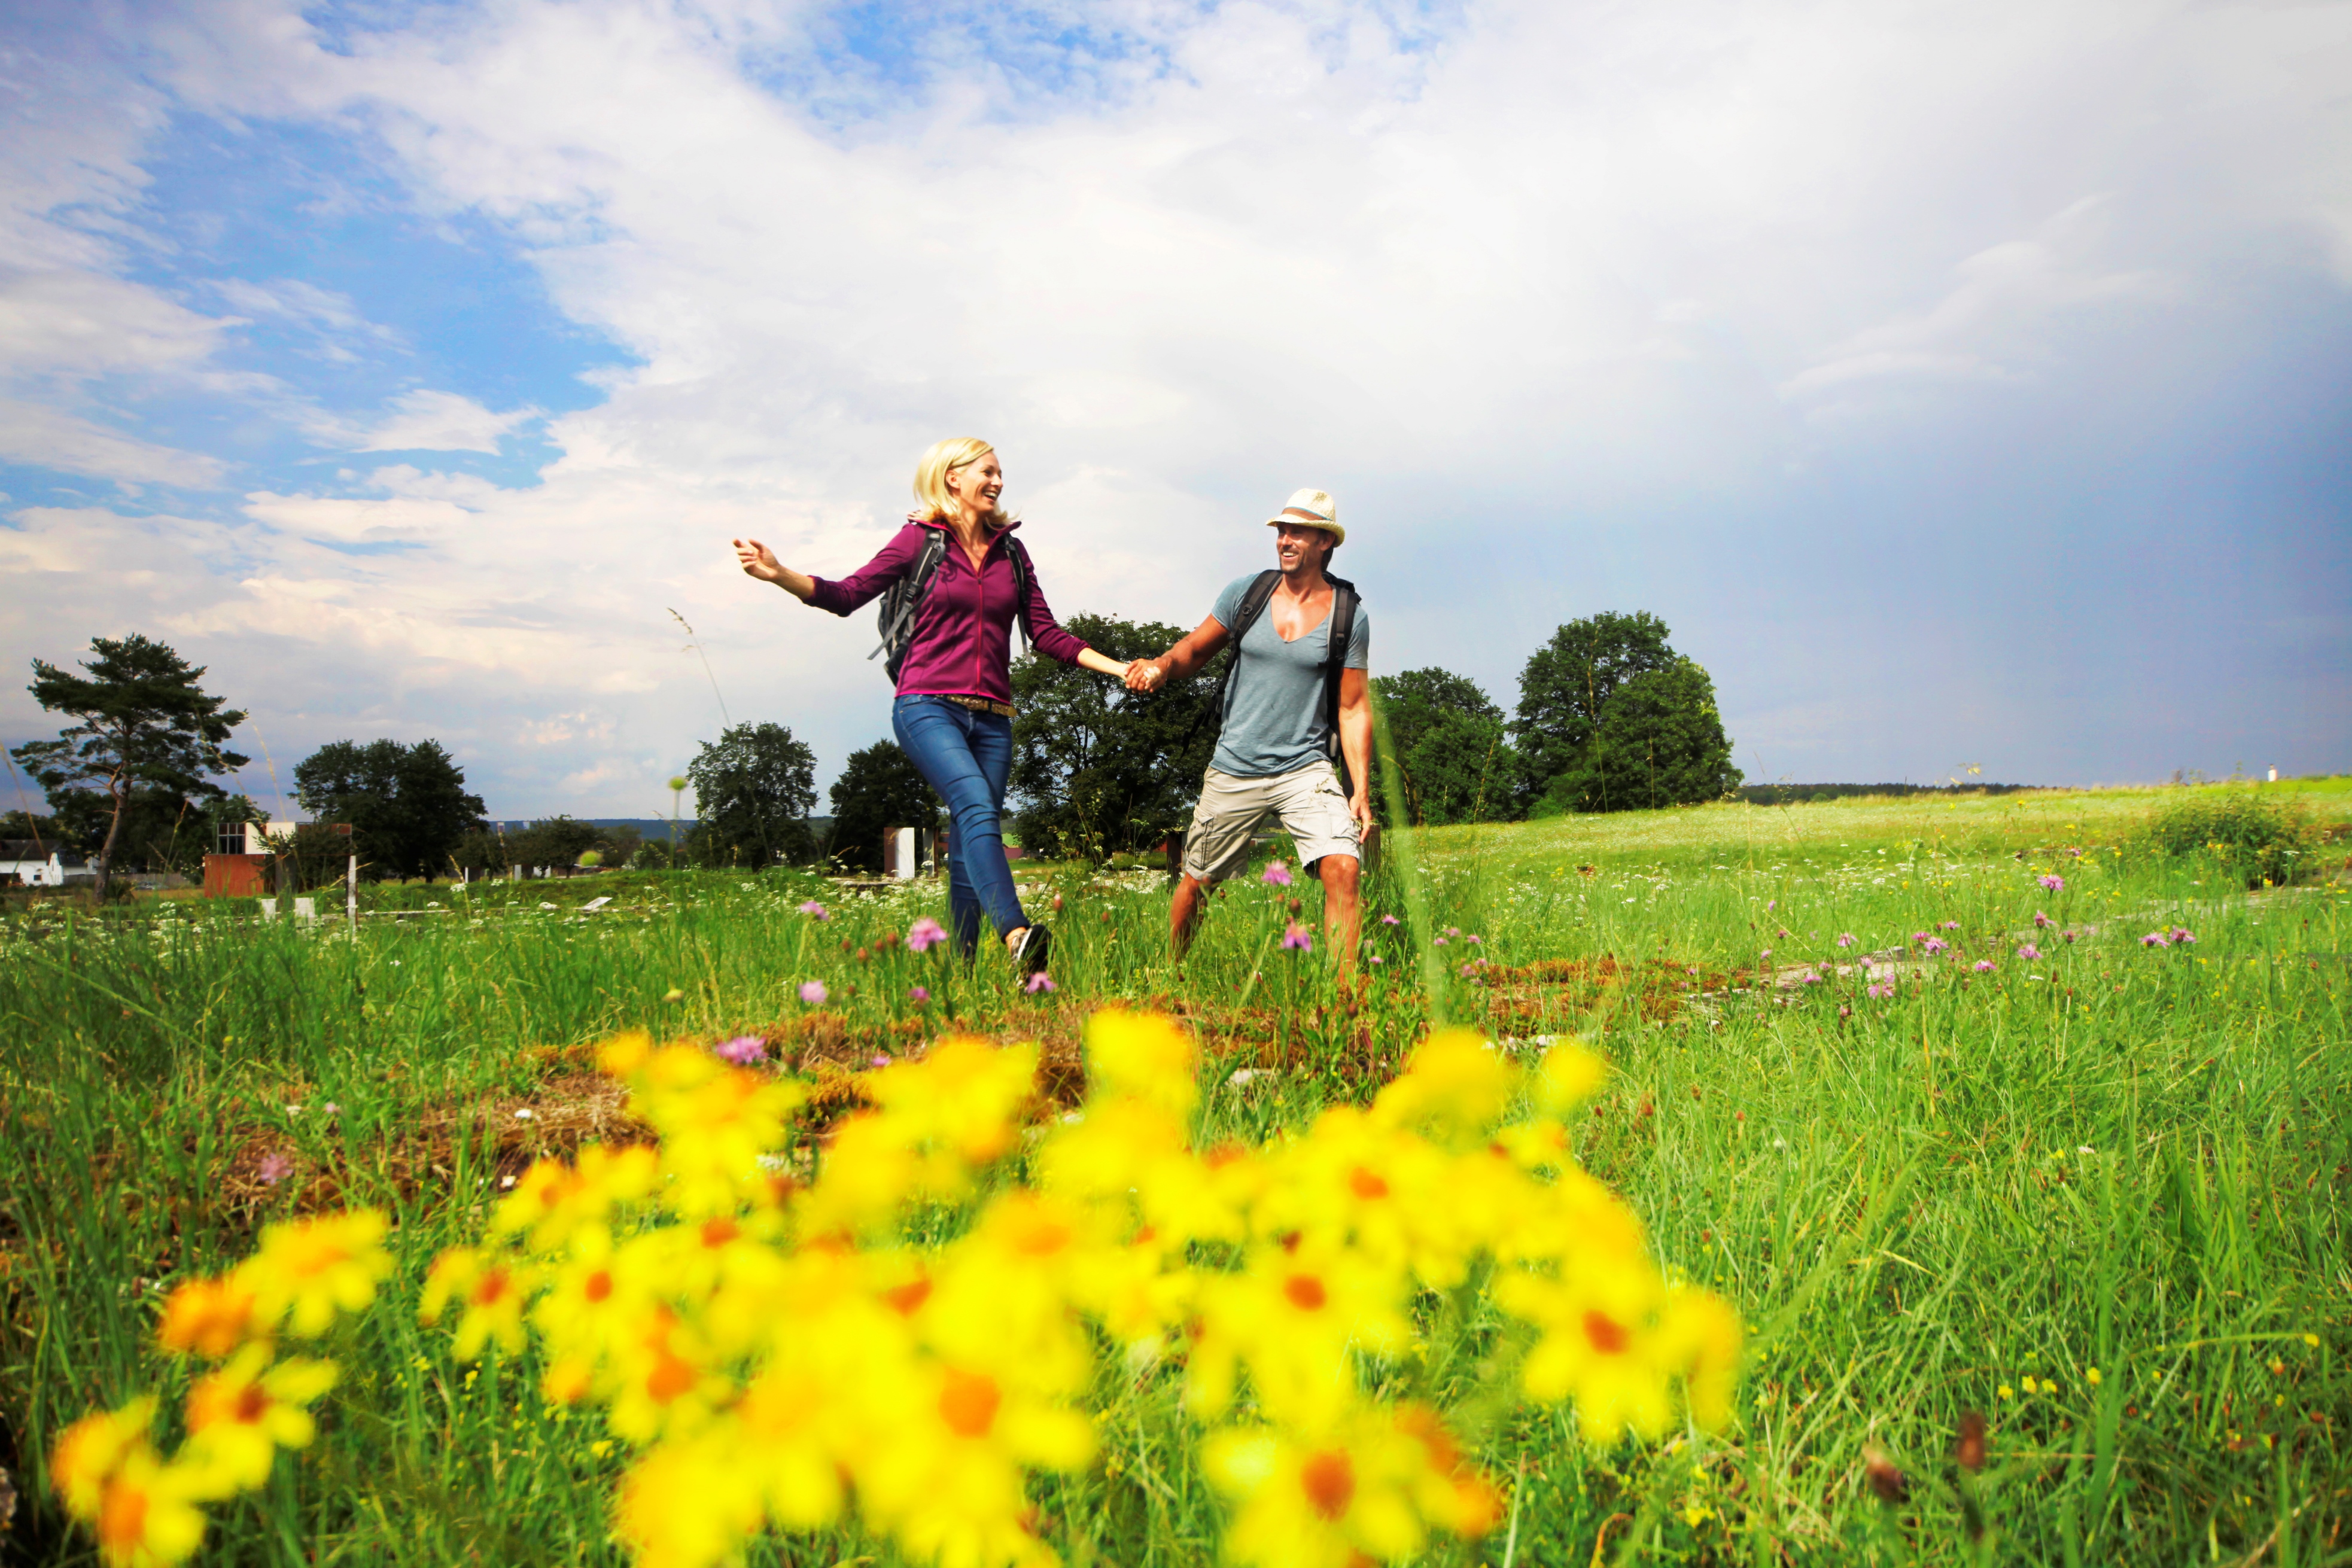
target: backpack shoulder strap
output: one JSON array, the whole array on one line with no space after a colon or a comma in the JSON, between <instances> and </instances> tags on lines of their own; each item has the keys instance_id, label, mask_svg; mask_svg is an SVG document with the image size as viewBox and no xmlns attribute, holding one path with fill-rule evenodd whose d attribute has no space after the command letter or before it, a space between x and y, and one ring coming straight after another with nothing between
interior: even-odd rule
<instances>
[{"instance_id":1,"label":"backpack shoulder strap","mask_svg":"<svg viewBox=\"0 0 2352 1568\"><path fill-rule=\"evenodd\" d=\"M1244 593L1236 609L1234 624L1228 628L1231 657L1221 679L1217 705L1221 723L1229 704L1232 684L1241 660L1241 643L1246 633L1262 613L1282 575L1278 570L1269 569L1257 575Z\"/></svg>"},{"instance_id":2,"label":"backpack shoulder strap","mask_svg":"<svg viewBox=\"0 0 2352 1568\"><path fill-rule=\"evenodd\" d=\"M891 598L886 601L886 615L881 643L868 656L869 660L886 653L910 633L913 621L932 579L945 558L948 540L944 531L928 528L922 547L905 577L890 590ZM894 607L896 615L887 613Z\"/></svg>"},{"instance_id":3,"label":"backpack shoulder strap","mask_svg":"<svg viewBox=\"0 0 2352 1568\"><path fill-rule=\"evenodd\" d=\"M1025 611L1034 572L1025 547L1016 535L1007 534L1005 540L1009 560L1014 575L1015 595L1013 622L1019 630L1024 647L1034 647L1025 620Z\"/></svg>"},{"instance_id":4,"label":"backpack shoulder strap","mask_svg":"<svg viewBox=\"0 0 2352 1568\"><path fill-rule=\"evenodd\" d=\"M1339 734L1340 691L1359 603L1359 596L1351 581L1330 577L1334 589L1334 601L1329 618L1325 677L1325 707L1328 728L1327 741L1335 755L1341 754Z\"/></svg>"}]
</instances>

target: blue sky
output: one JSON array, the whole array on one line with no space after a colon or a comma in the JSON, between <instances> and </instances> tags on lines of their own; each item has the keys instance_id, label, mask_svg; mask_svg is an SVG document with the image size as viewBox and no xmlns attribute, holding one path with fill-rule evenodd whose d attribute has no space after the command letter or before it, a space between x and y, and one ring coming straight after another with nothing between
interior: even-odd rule
<instances>
[{"instance_id":1,"label":"blue sky","mask_svg":"<svg viewBox=\"0 0 2352 1568\"><path fill-rule=\"evenodd\" d=\"M903 509L914 456L946 433L995 440L1055 604L1187 624L1268 549L1258 519L1300 484L1339 495L1381 668L1458 669L1509 706L1526 654L1571 615L1650 609L1711 673L1751 779L2099 781L2352 765L2352 5L2081 6L1364 5L833 5L761 0L572 0L334 7L235 3L28 5L0 18L0 663L71 659L93 635L143 631L181 647L252 719L247 788L266 802L301 754L336 737L442 738L499 814L647 815L720 716L688 622L734 716L786 722L818 747L821 784L888 722L866 618L843 625L737 575L726 542L746 532L828 576L859 565ZM0 694L0 737L48 728L15 682Z\"/></svg>"}]
</instances>

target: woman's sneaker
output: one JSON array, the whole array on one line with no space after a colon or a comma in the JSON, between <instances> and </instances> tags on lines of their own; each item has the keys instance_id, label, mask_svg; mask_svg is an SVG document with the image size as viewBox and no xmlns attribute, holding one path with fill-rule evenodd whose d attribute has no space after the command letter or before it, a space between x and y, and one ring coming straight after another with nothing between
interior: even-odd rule
<instances>
[{"instance_id":1,"label":"woman's sneaker","mask_svg":"<svg viewBox=\"0 0 2352 1568\"><path fill-rule=\"evenodd\" d=\"M1044 971L1047 967L1052 933L1045 925L1034 924L1024 929L1019 942L1011 949L1016 972L1024 977Z\"/></svg>"}]
</instances>

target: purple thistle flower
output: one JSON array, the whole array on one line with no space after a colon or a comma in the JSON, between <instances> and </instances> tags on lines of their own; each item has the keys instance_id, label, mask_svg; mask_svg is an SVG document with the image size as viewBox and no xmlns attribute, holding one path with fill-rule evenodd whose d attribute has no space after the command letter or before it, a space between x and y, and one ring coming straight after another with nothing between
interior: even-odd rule
<instances>
[{"instance_id":1,"label":"purple thistle flower","mask_svg":"<svg viewBox=\"0 0 2352 1568\"><path fill-rule=\"evenodd\" d=\"M1386 925L1393 926L1400 924L1399 918L1394 914L1383 914L1381 917L1381 923Z\"/></svg>"},{"instance_id":2,"label":"purple thistle flower","mask_svg":"<svg viewBox=\"0 0 2352 1568\"><path fill-rule=\"evenodd\" d=\"M1041 970L1029 975L1024 988L1025 994L1034 995L1042 993L1048 994L1055 992L1058 988L1046 972Z\"/></svg>"},{"instance_id":3,"label":"purple thistle flower","mask_svg":"<svg viewBox=\"0 0 2352 1568\"><path fill-rule=\"evenodd\" d=\"M916 920L909 928L905 940L909 951L919 954L925 952L931 946L948 941L948 934L933 917L924 916Z\"/></svg>"},{"instance_id":4,"label":"purple thistle flower","mask_svg":"<svg viewBox=\"0 0 2352 1568\"><path fill-rule=\"evenodd\" d=\"M1777 899L1769 901L1766 907L1769 912L1777 908Z\"/></svg>"},{"instance_id":5,"label":"purple thistle flower","mask_svg":"<svg viewBox=\"0 0 2352 1568\"><path fill-rule=\"evenodd\" d=\"M1866 995L1873 999L1882 999L1894 994L1895 987L1891 982L1884 985L1873 985L1866 987Z\"/></svg>"},{"instance_id":6,"label":"purple thistle flower","mask_svg":"<svg viewBox=\"0 0 2352 1568\"><path fill-rule=\"evenodd\" d=\"M1458 927L1448 926L1444 934L1450 938L1458 937L1462 935Z\"/></svg>"},{"instance_id":7,"label":"purple thistle flower","mask_svg":"<svg viewBox=\"0 0 2352 1568\"><path fill-rule=\"evenodd\" d=\"M1295 921L1289 921L1280 945L1283 950L1312 951L1312 938L1308 931Z\"/></svg>"},{"instance_id":8,"label":"purple thistle flower","mask_svg":"<svg viewBox=\"0 0 2352 1568\"><path fill-rule=\"evenodd\" d=\"M2068 929L2062 932L2062 939L2067 943L2072 944L2076 940L2077 933L2072 929Z\"/></svg>"},{"instance_id":9,"label":"purple thistle flower","mask_svg":"<svg viewBox=\"0 0 2352 1568\"><path fill-rule=\"evenodd\" d=\"M1466 942L1472 945L1482 945L1482 937L1477 935L1474 934L1464 938Z\"/></svg>"},{"instance_id":10,"label":"purple thistle flower","mask_svg":"<svg viewBox=\"0 0 2352 1568\"><path fill-rule=\"evenodd\" d=\"M1269 863L1262 876L1262 881L1265 884L1286 887L1293 884L1293 877L1284 863L1278 860Z\"/></svg>"},{"instance_id":11,"label":"purple thistle flower","mask_svg":"<svg viewBox=\"0 0 2352 1568\"><path fill-rule=\"evenodd\" d=\"M1839 1009L1837 1016L1842 1020L1851 1018L1853 1010L1850 1005L1842 1004Z\"/></svg>"},{"instance_id":12,"label":"purple thistle flower","mask_svg":"<svg viewBox=\"0 0 2352 1568\"><path fill-rule=\"evenodd\" d=\"M1477 966L1474 963L1465 963L1458 971L1463 977L1474 977L1477 972Z\"/></svg>"},{"instance_id":13,"label":"purple thistle flower","mask_svg":"<svg viewBox=\"0 0 2352 1568\"><path fill-rule=\"evenodd\" d=\"M870 1058L869 1066L877 1069L888 1067L892 1064L892 1059L887 1053L878 1053Z\"/></svg>"},{"instance_id":14,"label":"purple thistle flower","mask_svg":"<svg viewBox=\"0 0 2352 1568\"><path fill-rule=\"evenodd\" d=\"M1989 959L1980 959L1972 965L1972 971L1979 973L1984 973L1992 971L1996 966Z\"/></svg>"},{"instance_id":15,"label":"purple thistle flower","mask_svg":"<svg viewBox=\"0 0 2352 1568\"><path fill-rule=\"evenodd\" d=\"M266 1185L275 1186L290 1175L293 1168L290 1159L281 1152L272 1152L262 1158L257 1171L259 1179Z\"/></svg>"},{"instance_id":16,"label":"purple thistle flower","mask_svg":"<svg viewBox=\"0 0 2352 1568\"><path fill-rule=\"evenodd\" d=\"M714 1053L724 1060L740 1067L765 1059L765 1040L758 1035L745 1035L723 1041L713 1047Z\"/></svg>"},{"instance_id":17,"label":"purple thistle flower","mask_svg":"<svg viewBox=\"0 0 2352 1568\"><path fill-rule=\"evenodd\" d=\"M2187 928L2176 926L2171 928L2169 935L2172 943L2178 945L2188 945L2194 944L2198 938Z\"/></svg>"},{"instance_id":18,"label":"purple thistle flower","mask_svg":"<svg viewBox=\"0 0 2352 1568\"><path fill-rule=\"evenodd\" d=\"M829 920L829 913L823 904L814 900L809 900L798 906L799 912L821 921Z\"/></svg>"},{"instance_id":19,"label":"purple thistle flower","mask_svg":"<svg viewBox=\"0 0 2352 1568\"><path fill-rule=\"evenodd\" d=\"M909 998L918 1003L927 1003L929 998L929 993L926 988L919 986L912 987L909 992Z\"/></svg>"},{"instance_id":20,"label":"purple thistle flower","mask_svg":"<svg viewBox=\"0 0 2352 1568\"><path fill-rule=\"evenodd\" d=\"M1922 941L1923 953L1931 956L1938 955L1949 951L1949 945L1939 938L1927 935Z\"/></svg>"},{"instance_id":21,"label":"purple thistle flower","mask_svg":"<svg viewBox=\"0 0 2352 1568\"><path fill-rule=\"evenodd\" d=\"M1801 983L1807 985L1816 985L1823 983L1823 977L1816 971L1808 969L1801 977Z\"/></svg>"},{"instance_id":22,"label":"purple thistle flower","mask_svg":"<svg viewBox=\"0 0 2352 1568\"><path fill-rule=\"evenodd\" d=\"M2033 961L2042 958L2042 955L2035 945L2030 943L2020 946L2016 951L2016 956L2022 961Z\"/></svg>"},{"instance_id":23,"label":"purple thistle flower","mask_svg":"<svg viewBox=\"0 0 2352 1568\"><path fill-rule=\"evenodd\" d=\"M2044 929L2055 924L2046 914L2037 910L2033 917L2034 924L2037 929Z\"/></svg>"},{"instance_id":24,"label":"purple thistle flower","mask_svg":"<svg viewBox=\"0 0 2352 1568\"><path fill-rule=\"evenodd\" d=\"M1759 962L1770 959L1772 953L1772 949L1767 948L1761 951L1759 956Z\"/></svg>"},{"instance_id":25,"label":"purple thistle flower","mask_svg":"<svg viewBox=\"0 0 2352 1568\"><path fill-rule=\"evenodd\" d=\"M1960 923L1953 920L1948 920L1941 924L1941 929L1949 931L1960 929Z\"/></svg>"},{"instance_id":26,"label":"purple thistle flower","mask_svg":"<svg viewBox=\"0 0 2352 1568\"><path fill-rule=\"evenodd\" d=\"M2165 933L2156 932L2144 935L2139 940L2143 946L2169 946L2169 938Z\"/></svg>"},{"instance_id":27,"label":"purple thistle flower","mask_svg":"<svg viewBox=\"0 0 2352 1568\"><path fill-rule=\"evenodd\" d=\"M1853 946L1858 942L1858 938L1851 933L1843 933L1837 937L1835 945L1842 949Z\"/></svg>"},{"instance_id":28,"label":"purple thistle flower","mask_svg":"<svg viewBox=\"0 0 2352 1568\"><path fill-rule=\"evenodd\" d=\"M828 991L822 980L810 980L802 984L797 990L800 999L805 1004L812 1006L823 1005L828 998Z\"/></svg>"},{"instance_id":29,"label":"purple thistle flower","mask_svg":"<svg viewBox=\"0 0 2352 1568\"><path fill-rule=\"evenodd\" d=\"M1444 936L1439 936L1433 939L1433 945L1439 947L1448 946L1448 939Z\"/></svg>"},{"instance_id":30,"label":"purple thistle flower","mask_svg":"<svg viewBox=\"0 0 2352 1568\"><path fill-rule=\"evenodd\" d=\"M2047 890L2053 893L2063 892L2065 885L2063 878L2054 873L2046 873L2038 878L2039 884Z\"/></svg>"},{"instance_id":31,"label":"purple thistle flower","mask_svg":"<svg viewBox=\"0 0 2352 1568\"><path fill-rule=\"evenodd\" d=\"M1370 956L1370 963L1374 966L1384 965L1385 959L1381 956L1376 954Z\"/></svg>"}]
</instances>

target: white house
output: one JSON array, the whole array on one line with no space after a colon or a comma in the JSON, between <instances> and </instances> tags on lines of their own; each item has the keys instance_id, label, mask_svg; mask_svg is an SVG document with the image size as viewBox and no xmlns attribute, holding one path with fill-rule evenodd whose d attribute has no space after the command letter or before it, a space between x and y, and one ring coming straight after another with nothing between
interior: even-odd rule
<instances>
[{"instance_id":1,"label":"white house","mask_svg":"<svg viewBox=\"0 0 2352 1568\"><path fill-rule=\"evenodd\" d=\"M69 873L87 873L87 861L80 853L32 839L0 840L0 885L12 880L28 886L62 887Z\"/></svg>"}]
</instances>

